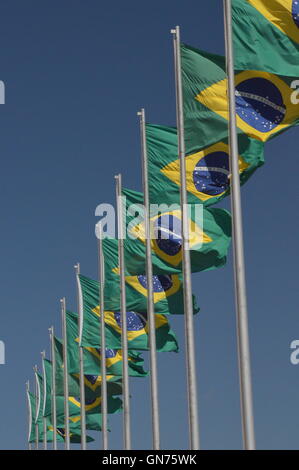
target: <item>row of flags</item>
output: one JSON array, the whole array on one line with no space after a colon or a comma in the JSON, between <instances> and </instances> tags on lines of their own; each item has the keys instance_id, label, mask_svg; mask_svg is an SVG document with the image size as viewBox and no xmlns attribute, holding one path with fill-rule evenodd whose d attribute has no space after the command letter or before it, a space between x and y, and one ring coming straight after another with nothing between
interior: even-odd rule
<instances>
[{"instance_id":1,"label":"row of flags","mask_svg":"<svg viewBox=\"0 0 299 470\"><path fill-rule=\"evenodd\" d=\"M144 123L142 149L146 167L144 194L130 189L120 188L124 229L129 236L122 241L109 237L102 239L100 256L104 269L99 282L77 272L78 300L78 314L65 310L66 333L63 341L52 334L54 357L49 360L43 357L43 377L36 372L36 394L27 391L30 412L29 443L58 441L81 442L84 430L101 430L107 414L123 411L128 420L123 423L129 429L128 389L124 390L125 376L144 378L150 377L152 390L153 424L156 434L155 448L159 448L157 394L155 352L179 352L179 345L169 320L172 315L184 315L187 334L187 354L192 354L193 317L200 311L194 295L190 297L188 317L186 308L187 272L184 226L189 234L188 247L190 258L190 273L215 269L225 265L232 236L232 227L238 227L240 217L220 207L212 207L231 193L232 182L244 184L264 162L264 144L299 122L299 106L291 98L294 89L293 82L299 75L299 0L225 0L226 14L226 50L230 52L230 19L232 23L234 54L234 99L236 114L236 127L229 131L230 112L228 80L230 76L227 57L211 54L179 42L176 56L177 82L178 128ZM242 345L243 338L239 337L240 376L247 379L250 390L250 362L243 377L242 354L249 356L249 345ZM241 399L243 426L246 435L248 412L253 413L246 393ZM182 174L184 178L187 201L192 207L185 220L182 214ZM197 395L189 403L190 418L195 433ZM144 369L142 350L151 352L150 374ZM188 386L197 378L187 356ZM179 149L183 137L185 149L183 171ZM179 125L180 91L184 126ZM233 132L237 139L237 154L232 154ZM233 175L232 166L233 157L237 161L239 173ZM251 424L251 442L247 448L254 448L254 430ZM191 439L191 448L199 448L198 439ZM132 207L138 207L141 218L137 220ZM148 228L153 236L148 246L146 238ZM145 205L147 192L151 210ZM102 319L100 305L105 305ZM65 372L65 356L67 360L67 378ZM234 239L234 254L238 250ZM101 321L105 328L102 336ZM56 414L53 418L53 401Z\"/></svg>"}]
</instances>

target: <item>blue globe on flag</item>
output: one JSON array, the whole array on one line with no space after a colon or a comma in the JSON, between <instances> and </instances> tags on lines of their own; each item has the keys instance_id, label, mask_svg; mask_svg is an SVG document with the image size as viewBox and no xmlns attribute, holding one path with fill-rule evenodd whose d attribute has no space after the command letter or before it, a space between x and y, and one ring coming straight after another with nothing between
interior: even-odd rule
<instances>
[{"instance_id":1,"label":"blue globe on flag","mask_svg":"<svg viewBox=\"0 0 299 470\"><path fill-rule=\"evenodd\" d=\"M165 292L169 290L173 285L171 275L154 275L153 278L153 289L155 293ZM147 276L145 275L138 275L137 278L140 284L146 289L147 289Z\"/></svg>"},{"instance_id":2,"label":"blue globe on flag","mask_svg":"<svg viewBox=\"0 0 299 470\"><path fill-rule=\"evenodd\" d=\"M85 397L85 405L91 405L96 402L96 399L94 398ZM81 406L81 402L80 397L74 397L77 402L78 402L79 406Z\"/></svg>"},{"instance_id":3,"label":"blue globe on flag","mask_svg":"<svg viewBox=\"0 0 299 470\"><path fill-rule=\"evenodd\" d=\"M85 378L93 385L95 384L99 376L97 375L90 375L86 374L88 375L85 374Z\"/></svg>"},{"instance_id":4,"label":"blue globe on flag","mask_svg":"<svg viewBox=\"0 0 299 470\"><path fill-rule=\"evenodd\" d=\"M297 0L293 0L292 3L292 16L295 23L298 28L299 28L299 1Z\"/></svg>"},{"instance_id":5,"label":"blue globe on flag","mask_svg":"<svg viewBox=\"0 0 299 470\"><path fill-rule=\"evenodd\" d=\"M127 312L127 331L139 331L145 328L146 323L137 313L130 311L131 312ZM114 312L114 317L119 327L121 327L121 316L120 312Z\"/></svg>"},{"instance_id":6,"label":"blue globe on flag","mask_svg":"<svg viewBox=\"0 0 299 470\"><path fill-rule=\"evenodd\" d=\"M182 246L181 227L181 220L177 217L170 214L163 214L156 219L154 226L154 233L157 244L161 251L165 253L170 256L176 256L180 251Z\"/></svg>"},{"instance_id":7,"label":"blue globe on flag","mask_svg":"<svg viewBox=\"0 0 299 470\"><path fill-rule=\"evenodd\" d=\"M259 77L255 77L243 81L236 86L236 111L239 117L246 123L260 132L266 133L276 128L283 120L285 116L286 110L281 93L277 86L267 79Z\"/></svg>"},{"instance_id":8,"label":"blue globe on flag","mask_svg":"<svg viewBox=\"0 0 299 470\"><path fill-rule=\"evenodd\" d=\"M220 151L216 152L213 152L207 155L203 158L199 160L193 172L193 182L197 191L212 196L216 196L227 190L229 186L229 155L225 152Z\"/></svg>"},{"instance_id":9,"label":"blue globe on flag","mask_svg":"<svg viewBox=\"0 0 299 470\"><path fill-rule=\"evenodd\" d=\"M116 351L112 349L106 348L105 351L105 357L108 358L112 358L116 356ZM95 348L95 349L100 356L101 354L101 348Z\"/></svg>"}]
</instances>

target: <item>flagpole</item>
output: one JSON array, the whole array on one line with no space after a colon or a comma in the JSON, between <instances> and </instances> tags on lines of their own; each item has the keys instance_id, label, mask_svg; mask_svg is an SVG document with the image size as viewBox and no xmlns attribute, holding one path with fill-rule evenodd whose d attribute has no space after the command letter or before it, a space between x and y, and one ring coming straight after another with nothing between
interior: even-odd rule
<instances>
[{"instance_id":1,"label":"flagpole","mask_svg":"<svg viewBox=\"0 0 299 470\"><path fill-rule=\"evenodd\" d=\"M252 391L251 376L250 353L246 290L245 269L243 237L242 214L239 171L238 154L239 156L238 148L235 97L234 62L232 28L231 0L224 1L225 35L226 51L228 86L229 110L229 136L230 158L232 219L234 268L236 312L237 325L238 353L241 407L244 449L249 450L255 450L255 445L254 420Z\"/></svg>"},{"instance_id":2,"label":"flagpole","mask_svg":"<svg viewBox=\"0 0 299 470\"><path fill-rule=\"evenodd\" d=\"M26 383L26 391L28 406L28 450L32 450L32 445L31 447L30 439L32 423L32 412L30 398L29 393L30 389L30 385L28 380Z\"/></svg>"},{"instance_id":3,"label":"flagpole","mask_svg":"<svg viewBox=\"0 0 299 470\"><path fill-rule=\"evenodd\" d=\"M174 46L174 54L176 85L177 126L178 130L178 151L180 163L180 199L182 219L182 245L183 267L184 310L185 331L186 353L187 385L189 424L190 449L197 451L200 447L198 413L198 408L196 364L196 357L194 332L193 306L191 272L191 263L189 245L189 235L186 181L185 146L184 131L183 98L182 88L181 67L180 34L180 29L178 26L170 32L173 34Z\"/></svg>"},{"instance_id":4,"label":"flagpole","mask_svg":"<svg viewBox=\"0 0 299 470\"><path fill-rule=\"evenodd\" d=\"M80 398L81 408L80 406L81 414L81 450L86 450L86 423L85 400L85 393L84 370L84 353L83 348L79 343L79 368L80 372L79 376L80 386ZM79 336L81 339L81 326L83 322L83 310L80 299L79 286L80 263L77 263L74 267L75 269L78 289L77 294L78 311L79 319Z\"/></svg>"},{"instance_id":5,"label":"flagpole","mask_svg":"<svg viewBox=\"0 0 299 470\"><path fill-rule=\"evenodd\" d=\"M68 348L67 337L66 314L66 303L65 298L60 299L61 311L62 324L63 346L63 361L64 369L63 373L64 383L64 404L65 426L65 450L70 450L70 440L69 417L69 395L68 372Z\"/></svg>"},{"instance_id":6,"label":"flagpole","mask_svg":"<svg viewBox=\"0 0 299 470\"><path fill-rule=\"evenodd\" d=\"M99 225L98 252L99 287L100 310L101 350L101 373L102 377L101 388L101 403L102 425L102 444L103 450L108 450L108 434L107 411L107 388L106 365L106 348L105 325L105 303L104 296L105 274L104 258L102 244L102 227L100 223Z\"/></svg>"},{"instance_id":7,"label":"flagpole","mask_svg":"<svg viewBox=\"0 0 299 470\"><path fill-rule=\"evenodd\" d=\"M52 370L52 385L51 389L52 401L52 415L53 435L53 450L57 450L57 426L56 405L56 364L54 346L54 328L53 326L49 329L50 335L51 350Z\"/></svg>"},{"instance_id":8,"label":"flagpole","mask_svg":"<svg viewBox=\"0 0 299 470\"><path fill-rule=\"evenodd\" d=\"M36 407L34 421L35 419L35 449L38 450L39 448L39 431L38 422L39 404L39 400L40 400L38 383L37 370L37 366L36 364L33 368L35 376L35 391Z\"/></svg>"},{"instance_id":9,"label":"flagpole","mask_svg":"<svg viewBox=\"0 0 299 470\"><path fill-rule=\"evenodd\" d=\"M151 251L151 238L150 215L149 186L148 188L148 164L145 121L145 110L141 108L141 111L137 113L140 118L141 152L142 160L143 182L145 217L146 251L146 268L147 290L147 316L149 331L150 374L151 396L152 427L153 445L153 450L160 450L160 445L159 409L158 388L158 376L157 369L156 346L156 333L155 316L153 294L153 273Z\"/></svg>"},{"instance_id":10,"label":"flagpole","mask_svg":"<svg viewBox=\"0 0 299 470\"><path fill-rule=\"evenodd\" d=\"M46 393L46 377L44 363L45 355L45 351L42 351L41 353L42 359L43 379L44 390L43 395L44 400L43 405L43 412L42 410L43 418L43 430L44 434L43 439L43 449L46 450L47 450L47 421L45 416L44 415L45 411Z\"/></svg>"},{"instance_id":11,"label":"flagpole","mask_svg":"<svg viewBox=\"0 0 299 470\"><path fill-rule=\"evenodd\" d=\"M120 288L121 308L122 350L122 364L123 396L123 415L124 437L124 450L131 450L131 435L130 412L129 380L128 363L128 348L127 329L126 294L125 274L124 251L124 219L122 201L122 178L121 174L115 175L116 183L117 216L118 224L118 245L119 257L120 279Z\"/></svg>"}]
</instances>

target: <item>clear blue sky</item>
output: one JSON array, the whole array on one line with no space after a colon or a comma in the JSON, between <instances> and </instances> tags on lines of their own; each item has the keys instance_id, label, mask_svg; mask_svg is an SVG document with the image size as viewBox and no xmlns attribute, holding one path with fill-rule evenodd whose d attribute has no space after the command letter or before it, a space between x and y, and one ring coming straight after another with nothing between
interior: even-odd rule
<instances>
[{"instance_id":1,"label":"clear blue sky","mask_svg":"<svg viewBox=\"0 0 299 470\"><path fill-rule=\"evenodd\" d=\"M60 334L59 298L66 295L69 308L76 308L73 264L80 260L83 274L97 276L96 244L94 235L95 207L102 202L114 202L114 174L122 172L125 186L139 190L141 185L140 148L136 112L144 105L149 122L175 125L175 115L172 39L169 30L177 24L181 25L183 41L211 52L223 53L222 1L112 1L108 2L71 0L57 1L11 0L0 5L0 79L6 83L6 105L0 107L1 202L0 339L5 340L7 364L0 366L0 449L25 449L27 432L25 381L29 378L33 384L32 366L36 363L40 366L40 353L45 347L49 352L48 327L53 323ZM299 449L298 419L299 366L290 365L290 341L299 338L298 305L298 211L295 205L298 195L298 129L293 129L266 145L266 163L242 189L244 221L254 402L257 445L259 449ZM238 449L242 447L238 380L232 267L231 258L224 269L193 275L193 286L202 310L196 321L197 357L201 437L203 449ZM159 355L159 380L162 448L179 449L188 447L186 400L183 318L170 319L182 346L179 354L163 353ZM133 448L150 448L149 381L141 379L131 379ZM122 448L121 414L111 418L111 448ZM92 448L100 447L100 437L95 433L96 441ZM220 206L229 207L226 200Z\"/></svg>"}]
</instances>

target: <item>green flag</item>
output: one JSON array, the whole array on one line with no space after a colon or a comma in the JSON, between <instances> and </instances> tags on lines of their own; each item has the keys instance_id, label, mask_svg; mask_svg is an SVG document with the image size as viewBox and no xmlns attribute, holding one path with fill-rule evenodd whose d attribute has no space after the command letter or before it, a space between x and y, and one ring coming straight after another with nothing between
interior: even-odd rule
<instances>
[{"instance_id":1,"label":"green flag","mask_svg":"<svg viewBox=\"0 0 299 470\"><path fill-rule=\"evenodd\" d=\"M101 430L101 424L102 420L101 411L101 397L89 398L85 397L86 424L87 429L97 430ZM81 406L80 397L69 397L70 421L75 424L81 420ZM118 397L108 397L107 408L107 413L112 414L122 411L122 400ZM58 425L60 425L60 421L58 419ZM64 425L64 420L61 424Z\"/></svg>"},{"instance_id":2,"label":"green flag","mask_svg":"<svg viewBox=\"0 0 299 470\"><path fill-rule=\"evenodd\" d=\"M101 397L85 397L86 424L86 428L92 430L101 430ZM69 413L70 429L77 432L80 428L81 416L81 407L80 398L76 396L69 396ZM56 409L57 427L63 428L65 424L64 409L64 396L56 396ZM110 399L109 408L110 413L120 412L122 404L120 399L116 398L115 400ZM52 362L46 359L45 360L46 379L48 383L51 383L52 371ZM51 407L46 417L52 418ZM47 398L51 403L51 394Z\"/></svg>"},{"instance_id":3,"label":"green flag","mask_svg":"<svg viewBox=\"0 0 299 470\"><path fill-rule=\"evenodd\" d=\"M39 395L38 397L34 395L29 392L29 415L31 419L30 434L30 438L29 442L36 442L36 423L38 426L38 432L39 442L44 442L44 429L42 409L43 409L42 405L44 396L44 383L43 379L40 374L37 374L38 384L38 389ZM71 422L70 425L71 432L70 433L70 443L81 443L80 430L78 425ZM46 420L46 442L53 442L53 436L54 438L52 422L52 416L49 416L45 418ZM57 434L56 438L58 442L63 442L65 438L64 429L62 428L57 428ZM90 442L95 440L87 435L87 441ZM35 416L38 419L34 419Z\"/></svg>"},{"instance_id":4,"label":"green flag","mask_svg":"<svg viewBox=\"0 0 299 470\"><path fill-rule=\"evenodd\" d=\"M154 293L154 300L155 312L162 315L175 314L184 314L184 308L182 278L182 274L166 274L153 275ZM118 258L118 240L107 238L103 240L103 249L105 260L105 310L112 312L120 312L120 282ZM126 271L126 303L128 311L137 312L147 312L147 282L146 275L131 275ZM99 312L99 282L82 275L81 275L79 276L82 293L84 314L84 322L86 312L94 311ZM194 313L200 311L193 296L193 303Z\"/></svg>"},{"instance_id":5,"label":"green flag","mask_svg":"<svg viewBox=\"0 0 299 470\"><path fill-rule=\"evenodd\" d=\"M79 374L78 347L78 329L77 325L79 316L69 311L67 316L68 320L67 326L68 330L69 346L68 350L69 358L69 373L74 374ZM108 381L115 382L122 374L122 350L106 348L106 372ZM84 347L84 371L88 376L101 375L101 352L100 348ZM143 365L144 361L140 354L131 350L129 353L129 376L142 377L147 376L147 372L144 370ZM69 321L71 317L74 321ZM117 388L120 384L116 384Z\"/></svg>"},{"instance_id":6,"label":"green flag","mask_svg":"<svg viewBox=\"0 0 299 470\"><path fill-rule=\"evenodd\" d=\"M224 57L203 52L189 46L181 45L183 92L184 102L184 115L186 154L197 152L199 148L206 147L214 144L216 139L219 140L227 138L228 130L228 120L227 83L225 61ZM299 118L299 106L290 99L293 92L292 84L293 78L271 74L265 71L251 70L235 70L236 100L236 113L240 150L244 144L244 138L253 138L262 143L296 124Z\"/></svg>"},{"instance_id":7,"label":"green flag","mask_svg":"<svg viewBox=\"0 0 299 470\"><path fill-rule=\"evenodd\" d=\"M64 374L63 351L63 344L61 340L54 336L54 346L56 366L56 396L64 396ZM77 378L70 374L68 374L68 387L69 395L76 395L80 394L80 388L79 383Z\"/></svg>"},{"instance_id":8,"label":"green flag","mask_svg":"<svg viewBox=\"0 0 299 470\"><path fill-rule=\"evenodd\" d=\"M200 204L189 205L189 243L191 258L191 266L192 272L202 271L217 268L225 264L231 237L231 216L227 210L215 208L203 208ZM152 261L154 274L180 272L182 269L181 209L178 205L168 208L151 205L151 229ZM125 189L122 194L126 197L127 219L127 229L128 235L124 242L125 248L125 265L127 270L134 274L142 274L145 270L145 223L143 217L143 195L135 191Z\"/></svg>"},{"instance_id":9,"label":"green flag","mask_svg":"<svg viewBox=\"0 0 299 470\"><path fill-rule=\"evenodd\" d=\"M66 313L66 322L68 357L68 371L70 371L70 363L73 370L75 368L79 361L78 350L78 314L68 311ZM85 395L88 397L96 395L101 397L102 376L97 374L84 374L85 388ZM117 395L122 395L122 386L121 379L112 375L106 375L107 385L107 392L108 396ZM76 370L76 374L71 374L72 377L70 383L72 387L69 386L69 392L73 395L79 395L80 391L79 379L79 375ZM87 324L91 327L92 325Z\"/></svg>"},{"instance_id":10,"label":"green flag","mask_svg":"<svg viewBox=\"0 0 299 470\"><path fill-rule=\"evenodd\" d=\"M235 56L235 68L241 70L248 70L253 69L286 76L299 77L299 65L298 61L299 51L299 5L298 0L232 0L233 33Z\"/></svg>"},{"instance_id":11,"label":"green flag","mask_svg":"<svg viewBox=\"0 0 299 470\"><path fill-rule=\"evenodd\" d=\"M182 277L181 273L175 274L168 274L163 272L153 276L153 285L154 291L153 296L155 313L167 315L170 314L184 314L184 309L183 290ZM107 310L116 312L120 311L119 285L120 281L118 258L118 241L115 239L107 238L103 240L103 249L105 260L105 305ZM141 312L147 312L147 297L148 293L147 286L147 278L145 274L145 265L142 273L138 275L130 274L127 269L125 274L126 288L126 303L128 311ZM196 301L195 296L193 296L193 310L196 314L199 310ZM116 295L111 295L111 292L116 292Z\"/></svg>"},{"instance_id":12,"label":"green flag","mask_svg":"<svg viewBox=\"0 0 299 470\"><path fill-rule=\"evenodd\" d=\"M43 416L52 419L52 363L50 360L43 358L43 364L45 376L44 387L45 392L44 399L45 401L43 411ZM62 426L64 425L64 396L56 396L56 416L57 420L63 421ZM55 382L56 384L56 379Z\"/></svg>"},{"instance_id":13,"label":"green flag","mask_svg":"<svg viewBox=\"0 0 299 470\"><path fill-rule=\"evenodd\" d=\"M153 204L162 202L166 204L180 203L180 162L178 158L178 149L177 128L147 124L146 129L148 160L149 169L148 173L150 202ZM230 184L229 157L229 150L227 138L212 145L193 152L185 158L186 166L186 185L189 203L201 203L208 206L216 203L229 194ZM239 160L240 178L242 185L264 161L262 144L254 139L249 139L245 137L240 141L242 145L239 149Z\"/></svg>"},{"instance_id":14,"label":"green flag","mask_svg":"<svg viewBox=\"0 0 299 470\"><path fill-rule=\"evenodd\" d=\"M35 418L36 418L37 413L38 405L38 397L32 393L28 391L27 392L28 407L29 413L29 422L28 443L32 443L36 441L36 423L38 426L39 439L40 441L42 436L43 438L43 428L42 417L39 416L37 422Z\"/></svg>"},{"instance_id":15,"label":"green flag","mask_svg":"<svg viewBox=\"0 0 299 470\"><path fill-rule=\"evenodd\" d=\"M101 352L100 348L92 348L88 347L84 349L84 359L85 371L89 374L93 375L98 374L101 369ZM122 375L122 351L113 349L106 348L106 367L107 375L119 376L120 378ZM130 350L129 355L129 375L136 377L144 377L149 374L143 368L144 361L140 354ZM74 373L78 366L74 365L73 369Z\"/></svg>"},{"instance_id":16,"label":"green flag","mask_svg":"<svg viewBox=\"0 0 299 470\"><path fill-rule=\"evenodd\" d=\"M79 428L75 430L71 427L70 434L70 443L75 444L81 444L81 439L80 430ZM56 429L58 442L60 441L64 441L66 436L65 433L65 429L62 427L57 427ZM52 443L53 439L53 435L54 431L53 427L50 423L47 427L47 441ZM87 435L86 438L86 442L91 442L95 440L91 437Z\"/></svg>"},{"instance_id":17,"label":"green flag","mask_svg":"<svg viewBox=\"0 0 299 470\"><path fill-rule=\"evenodd\" d=\"M82 292L83 304L83 320L81 342L82 346L89 347L101 347L99 298L99 283L84 276L80 276L80 284ZM128 346L129 350L149 350L148 337L148 323L146 313L138 313L131 311L127 313ZM156 342L158 351L178 351L178 343L174 332L173 332L165 315L155 314L156 328ZM105 313L105 327L106 347L112 349L121 349L121 323L120 312L112 312L107 310ZM69 322L72 322L74 331L76 327L76 318L69 313ZM119 279L119 275L114 273L111 268L112 279L116 275ZM111 298L114 296L112 289L108 288ZM108 269L111 258L109 257L106 264ZM115 296L119 296L119 287L115 292ZM111 241L107 239L103 242ZM109 278L108 274L105 278Z\"/></svg>"},{"instance_id":18,"label":"green flag","mask_svg":"<svg viewBox=\"0 0 299 470\"><path fill-rule=\"evenodd\" d=\"M39 443L44 441L43 407L45 389L43 377L38 373L36 374L37 380L37 387L38 395L29 394L30 402L30 415L32 419L32 425L30 430L31 436L30 442L36 441L36 423L38 426ZM70 422L70 442L73 443L80 442L80 431L79 426L75 423ZM53 442L53 435L52 416L50 413L46 418L46 432L47 442ZM63 442L65 437L63 432L63 428L57 428L57 442ZM60 397L59 400L60 415L64 413L64 409L62 411L63 403ZM89 442L94 440L88 436ZM51 407L51 403L49 403L50 409Z\"/></svg>"},{"instance_id":19,"label":"green flag","mask_svg":"<svg viewBox=\"0 0 299 470\"><path fill-rule=\"evenodd\" d=\"M127 312L127 324L128 350L149 350L148 333L148 323L146 313L141 314L133 312ZM85 347L101 347L100 322L100 314L97 301L91 308L85 304L84 308L81 344ZM163 315L155 314L156 330L156 338L157 350L167 352L178 351L178 345L176 337L170 326L168 319ZM119 312L105 311L105 338L107 348L116 349L121 349L121 320ZM68 329L73 328L75 333L77 326L77 315L67 311L67 317ZM97 288L95 293L99 292Z\"/></svg>"},{"instance_id":20,"label":"green flag","mask_svg":"<svg viewBox=\"0 0 299 470\"><path fill-rule=\"evenodd\" d=\"M55 355L56 361L56 392L57 396L64 396L63 377L63 344L59 339L55 337L54 340ZM86 411L96 412L100 412L99 410L101 406L101 399L100 388L94 390L86 384L91 383L90 377L87 376L85 382L85 398L87 406ZM78 404L81 400L78 398L74 398L80 396L80 387L78 378L70 373L68 378L69 386L69 394L70 396L69 401L73 404L80 407ZM108 398L107 407L108 413L113 413L120 410L122 406L122 402L120 398L115 398L109 395L109 382L107 389Z\"/></svg>"},{"instance_id":21,"label":"green flag","mask_svg":"<svg viewBox=\"0 0 299 470\"><path fill-rule=\"evenodd\" d=\"M45 400L45 405L43 415L45 417L52 417L52 362L47 359L43 359L43 363L45 372L45 386L46 394L44 398ZM64 396L56 396L56 417L64 419Z\"/></svg>"}]
</instances>

